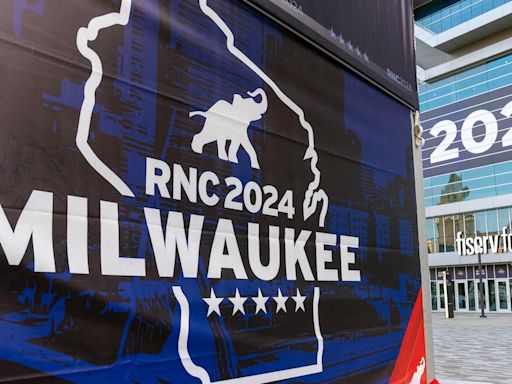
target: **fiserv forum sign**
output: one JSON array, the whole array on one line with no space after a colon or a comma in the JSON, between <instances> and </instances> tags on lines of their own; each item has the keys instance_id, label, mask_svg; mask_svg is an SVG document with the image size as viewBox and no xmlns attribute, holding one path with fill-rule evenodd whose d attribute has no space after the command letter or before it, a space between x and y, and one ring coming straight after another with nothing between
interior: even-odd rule
<instances>
[{"instance_id":1,"label":"fiserv forum sign","mask_svg":"<svg viewBox=\"0 0 512 384\"><path fill-rule=\"evenodd\" d=\"M400 378L409 382L424 380L425 356L412 359L413 370L404 368L397 356L412 354L403 341L420 285L409 110L318 52L259 13L240 2L194 0L161 2L124 0L120 2L61 3L54 0L36 4L2 3L1 22L1 118L0 262L2 306L0 316L0 333L5 348L0 349L0 379L14 380L38 377L57 382L92 382L263 383L292 380L302 382L375 382Z\"/></svg>"}]
</instances>

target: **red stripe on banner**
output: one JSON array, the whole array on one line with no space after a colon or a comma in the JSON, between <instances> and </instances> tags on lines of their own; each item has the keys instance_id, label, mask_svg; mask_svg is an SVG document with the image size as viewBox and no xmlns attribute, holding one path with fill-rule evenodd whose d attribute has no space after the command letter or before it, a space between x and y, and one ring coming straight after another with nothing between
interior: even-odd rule
<instances>
[{"instance_id":1,"label":"red stripe on banner","mask_svg":"<svg viewBox=\"0 0 512 384\"><path fill-rule=\"evenodd\" d=\"M398 357L393 370L389 384L427 384L425 343L424 330L424 321L422 303L422 292L420 290L410 318L409 323L404 336Z\"/></svg>"}]
</instances>

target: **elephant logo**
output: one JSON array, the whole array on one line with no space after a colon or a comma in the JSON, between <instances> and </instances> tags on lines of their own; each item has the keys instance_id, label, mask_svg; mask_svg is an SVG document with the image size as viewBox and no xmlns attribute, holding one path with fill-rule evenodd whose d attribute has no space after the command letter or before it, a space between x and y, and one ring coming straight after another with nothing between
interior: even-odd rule
<instances>
[{"instance_id":1,"label":"elephant logo","mask_svg":"<svg viewBox=\"0 0 512 384\"><path fill-rule=\"evenodd\" d=\"M259 120L267 110L268 104L266 94L263 89L259 88L251 92L246 93L251 97L245 98L238 94L235 94L231 103L225 100L218 100L207 112L199 111L194 111L189 113L189 117L197 116L201 116L206 119L202 130L198 134L194 135L191 145L192 150L197 153L201 154L205 145L216 141L217 146L218 157L223 160L238 163L237 153L240 147L244 148L250 159L252 168L259 169L259 165L256 152L250 141L248 134L248 128L251 122ZM228 141L230 142L228 152L226 152L226 145ZM257 101L258 96L261 100Z\"/></svg>"},{"instance_id":2,"label":"elephant logo","mask_svg":"<svg viewBox=\"0 0 512 384\"><path fill-rule=\"evenodd\" d=\"M426 362L424 357L422 357L418 366L410 382L410 384L421 384L421 380L424 374L426 366Z\"/></svg>"}]
</instances>

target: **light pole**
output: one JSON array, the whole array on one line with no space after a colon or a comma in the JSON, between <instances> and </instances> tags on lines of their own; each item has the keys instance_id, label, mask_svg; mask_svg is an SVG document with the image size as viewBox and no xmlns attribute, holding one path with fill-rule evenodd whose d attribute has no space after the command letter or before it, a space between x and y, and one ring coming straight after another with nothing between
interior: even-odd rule
<instances>
[{"instance_id":1,"label":"light pole","mask_svg":"<svg viewBox=\"0 0 512 384\"><path fill-rule=\"evenodd\" d=\"M482 269L481 256L481 252L477 251L478 258L479 278L479 304L481 309L481 313L480 318L486 318L485 311L485 300L483 287Z\"/></svg>"}]
</instances>

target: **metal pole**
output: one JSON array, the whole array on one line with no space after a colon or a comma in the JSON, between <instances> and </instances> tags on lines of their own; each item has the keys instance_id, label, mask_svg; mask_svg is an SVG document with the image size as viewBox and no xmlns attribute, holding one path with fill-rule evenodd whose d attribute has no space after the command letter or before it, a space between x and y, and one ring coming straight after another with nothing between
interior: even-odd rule
<instances>
[{"instance_id":1,"label":"metal pole","mask_svg":"<svg viewBox=\"0 0 512 384\"><path fill-rule=\"evenodd\" d=\"M481 252L477 252L478 258L479 278L479 300L481 311L480 319L481 318L486 318L485 311L485 304L484 289L482 274L482 273Z\"/></svg>"}]
</instances>

